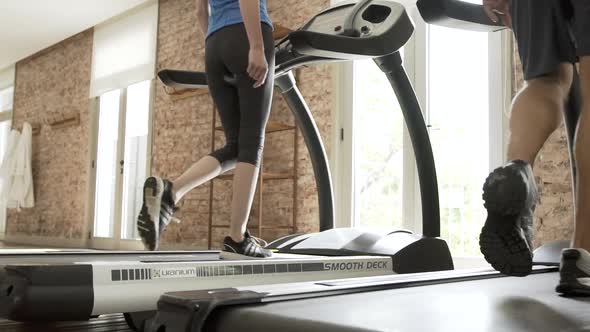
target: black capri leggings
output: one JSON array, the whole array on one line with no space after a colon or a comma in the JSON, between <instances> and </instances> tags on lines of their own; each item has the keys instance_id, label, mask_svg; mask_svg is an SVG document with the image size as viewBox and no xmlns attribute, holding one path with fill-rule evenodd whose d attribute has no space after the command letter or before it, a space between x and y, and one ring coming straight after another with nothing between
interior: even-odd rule
<instances>
[{"instance_id":1,"label":"black capri leggings","mask_svg":"<svg viewBox=\"0 0 590 332\"><path fill-rule=\"evenodd\" d=\"M244 24L240 23L223 28L208 37L206 43L206 70L209 88L220 117L226 138L226 146L209 154L220 162L223 172L234 168L237 162L249 163L256 166L260 165L264 145L265 131L271 108L274 82L274 42L271 26L261 22L266 57L269 67L269 72L265 84L258 88L253 87L255 82L247 73L249 49L249 44ZM224 80L224 76L232 76L236 80L229 83Z\"/></svg>"}]
</instances>

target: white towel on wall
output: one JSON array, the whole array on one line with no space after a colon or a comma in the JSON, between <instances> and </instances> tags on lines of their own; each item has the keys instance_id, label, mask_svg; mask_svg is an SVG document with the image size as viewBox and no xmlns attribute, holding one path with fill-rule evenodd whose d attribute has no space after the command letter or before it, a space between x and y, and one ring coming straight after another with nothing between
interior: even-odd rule
<instances>
[{"instance_id":1,"label":"white towel on wall","mask_svg":"<svg viewBox=\"0 0 590 332\"><path fill-rule=\"evenodd\" d=\"M11 131L8 137L5 153L1 164L0 165L0 178L2 183L2 187L0 189L0 201L3 206L7 206L9 199L10 191L12 187L14 170L15 166L15 151L19 142L21 135L17 130L11 130Z\"/></svg>"},{"instance_id":2,"label":"white towel on wall","mask_svg":"<svg viewBox=\"0 0 590 332\"><path fill-rule=\"evenodd\" d=\"M15 147L9 155L7 163L7 167L5 170L3 165L1 174L5 177L8 176L7 197L7 208L15 208L20 211L21 208L29 208L34 207L34 191L32 173L32 165L31 161L32 155L32 129L29 123L25 122L23 125L23 130L18 139Z\"/></svg>"}]
</instances>

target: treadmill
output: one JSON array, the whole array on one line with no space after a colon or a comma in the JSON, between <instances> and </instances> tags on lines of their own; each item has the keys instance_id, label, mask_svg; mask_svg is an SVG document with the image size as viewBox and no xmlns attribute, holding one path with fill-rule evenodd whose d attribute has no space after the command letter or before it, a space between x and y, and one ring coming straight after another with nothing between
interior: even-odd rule
<instances>
[{"instance_id":1,"label":"treadmill","mask_svg":"<svg viewBox=\"0 0 590 332\"><path fill-rule=\"evenodd\" d=\"M288 236L269 244L276 252L271 260L218 260L218 252L172 253L152 252L112 254L59 252L28 256L24 253L0 256L0 317L17 321L57 321L84 320L105 314L124 313L130 326L140 330L157 309L157 300L163 293L195 289L209 289L349 278L447 270L455 268L446 241L440 239L440 221L435 168L429 138L419 105L403 69L398 51L413 34L413 26L402 5L384 0L364 0L356 4L334 7L315 17L299 30L292 33L276 46L276 83L293 112L312 156L320 203L320 233ZM331 179L326 154L313 118L295 83L291 70L306 65L353 60L361 58L373 58L386 74L399 97L415 149L420 177L423 211L424 235L403 231L380 234L351 229L334 229ZM166 70L159 73L160 79L169 86L202 87L206 86L206 77L201 73ZM325 18L342 22L335 30L330 23L326 24ZM356 27L361 19L368 24L359 31ZM332 36L340 30L347 42Z\"/></svg>"},{"instance_id":2,"label":"treadmill","mask_svg":"<svg viewBox=\"0 0 590 332\"><path fill-rule=\"evenodd\" d=\"M419 106L401 63L399 50L412 35L413 26L402 5L384 0L364 0L357 3L340 4L320 13L299 30L292 33L277 45L277 84L295 115L311 153L321 200L320 228L325 231L314 235L294 235L276 241L270 246L278 252L274 259L259 261L224 261L206 258L201 259L176 257L162 258L159 253L143 253L151 257L132 257L105 262L107 255L83 255L48 264L45 255L34 257L26 264L4 263L0 283L0 316L11 320L29 321L83 320L105 314L124 312L129 325L139 330L146 326L156 308L158 297L164 293L190 289L203 290L232 287L244 287L306 281L353 279L360 277L390 276L399 273L452 270L453 264L447 244L438 237L440 232L436 175L429 139ZM401 231L384 234L365 233L352 229L333 229L332 189L323 146L310 112L295 84L291 70L300 66L328 62L353 60L359 58L373 58L387 76L401 103L415 150L420 177L424 221L424 236ZM204 86L207 78L196 73L169 70L160 73L161 81L171 85Z\"/></svg>"},{"instance_id":3,"label":"treadmill","mask_svg":"<svg viewBox=\"0 0 590 332\"><path fill-rule=\"evenodd\" d=\"M559 296L554 290L559 278L557 267L561 250L568 242L558 241L536 250L534 257L535 266L531 275L524 278L508 277L490 269L463 270L318 281L276 285L176 292L164 294L158 302L158 313L145 327L148 332L245 331L320 331L324 332L339 331L584 331L590 331L589 298L571 299ZM404 11L402 6L389 1L389 10L378 0L337 5L319 14L299 31L295 50L302 49L309 53L326 44L312 43L318 33L331 34L335 40L347 41L347 37L339 35L341 20L334 20L335 13L342 17L354 12L354 28L366 35L370 35L375 26L368 23L368 18L385 16L393 11ZM427 22L487 32L503 29L489 21L481 6L455 0L418 0L418 7Z\"/></svg>"}]
</instances>

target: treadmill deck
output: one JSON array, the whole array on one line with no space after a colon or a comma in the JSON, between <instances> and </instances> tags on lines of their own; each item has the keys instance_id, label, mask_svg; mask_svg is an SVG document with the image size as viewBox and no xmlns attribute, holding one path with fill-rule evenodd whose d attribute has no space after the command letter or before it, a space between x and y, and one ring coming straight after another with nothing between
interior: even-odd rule
<instances>
[{"instance_id":1,"label":"treadmill deck","mask_svg":"<svg viewBox=\"0 0 590 332\"><path fill-rule=\"evenodd\" d=\"M554 290L558 280L558 272L535 274L524 278L507 277L389 290L253 305L222 308L208 320L207 326L216 331L250 330L255 331L321 331L325 332L340 331L394 331L398 332L431 331L484 331L489 332L548 331L590 331L590 299L570 299L559 296Z\"/></svg>"}]
</instances>

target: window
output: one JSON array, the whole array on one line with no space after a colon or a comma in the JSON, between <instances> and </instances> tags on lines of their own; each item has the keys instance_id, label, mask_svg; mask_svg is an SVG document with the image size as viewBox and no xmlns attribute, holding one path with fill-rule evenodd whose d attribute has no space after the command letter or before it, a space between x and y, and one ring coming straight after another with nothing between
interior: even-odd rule
<instances>
[{"instance_id":1,"label":"window","mask_svg":"<svg viewBox=\"0 0 590 332\"><path fill-rule=\"evenodd\" d=\"M4 89L0 89L0 112L10 112L12 111L13 103L13 99L14 89L12 86Z\"/></svg>"},{"instance_id":2,"label":"window","mask_svg":"<svg viewBox=\"0 0 590 332\"><path fill-rule=\"evenodd\" d=\"M138 238L136 224L136 220L142 205L143 193L143 185L148 173L148 163L147 159L148 151L148 133L150 102L150 92L151 86L150 81L146 81L130 86L127 90L125 145L124 159L125 163L123 178L123 199L122 230L123 238L128 239L133 239Z\"/></svg>"},{"instance_id":3,"label":"window","mask_svg":"<svg viewBox=\"0 0 590 332\"><path fill-rule=\"evenodd\" d=\"M408 8L414 19L416 30L413 38L404 48L404 66L414 86L428 125L437 168L441 213L441 235L449 244L454 256L479 256L478 236L487 216L481 198L481 188L488 173L503 161L504 118L506 75L503 75L507 62L503 61L506 36L501 33L486 34L426 25L414 8ZM350 83L338 83L341 99L335 118L345 133L351 132L352 139L337 140L337 168L334 172L338 177L335 181L339 225L366 227L379 231L391 231L402 227L421 233L421 207L418 181L411 143L407 135L402 114L393 91L384 75L371 60L364 60L349 64L339 65L335 79L349 78ZM348 76L337 73L348 70L353 73ZM341 194L349 190L355 194L348 196ZM341 208L352 205L350 213ZM345 100L354 106L347 110ZM355 114L349 117L347 111ZM351 98L348 91L353 91Z\"/></svg>"},{"instance_id":4,"label":"window","mask_svg":"<svg viewBox=\"0 0 590 332\"><path fill-rule=\"evenodd\" d=\"M404 156L403 145L404 119L396 97L386 77L372 60L363 60L354 62L354 132L354 206L354 225L378 229L398 229L402 227L403 193L403 185L404 181L403 172Z\"/></svg>"},{"instance_id":5,"label":"window","mask_svg":"<svg viewBox=\"0 0 590 332\"><path fill-rule=\"evenodd\" d=\"M145 81L133 85L125 89L115 90L104 94L99 98L96 164L96 186L94 224L94 236L101 238L118 238L131 240L139 238L136 232L136 219L142 206L142 193L143 183L148 173L148 159L149 147L148 142L149 132L151 92L151 81Z\"/></svg>"},{"instance_id":6,"label":"window","mask_svg":"<svg viewBox=\"0 0 590 332\"><path fill-rule=\"evenodd\" d=\"M6 153L9 134L11 130L14 88L14 66L8 69L0 72L0 167L2 164ZM0 234L5 233L6 223L6 207L0 199ZM4 189L4 183L0 177L0 193L3 193Z\"/></svg>"},{"instance_id":7,"label":"window","mask_svg":"<svg viewBox=\"0 0 590 332\"><path fill-rule=\"evenodd\" d=\"M158 13L158 3L151 0L148 4L132 11L123 17L108 22L95 28L93 46L92 77L90 91L90 97L96 97L115 89L121 89L140 81L148 80L154 78L156 56Z\"/></svg>"},{"instance_id":8,"label":"window","mask_svg":"<svg viewBox=\"0 0 590 332\"><path fill-rule=\"evenodd\" d=\"M155 66L158 12L158 1L150 1L145 5L126 14L97 27L94 35L92 73L90 97L95 98L96 153L94 162L95 190L93 197L94 209L92 246L107 249L137 249L142 246L137 240L136 222L142 203L143 184L149 172L151 104Z\"/></svg>"},{"instance_id":9,"label":"window","mask_svg":"<svg viewBox=\"0 0 590 332\"><path fill-rule=\"evenodd\" d=\"M490 104L488 65L488 38L480 33L430 26L428 44L428 114L431 138L437 167L441 213L441 236L448 241L455 255L468 256L479 255L478 237L486 217L481 196L483 183L489 172L490 158L489 140L490 136L489 124Z\"/></svg>"},{"instance_id":10,"label":"window","mask_svg":"<svg viewBox=\"0 0 590 332\"><path fill-rule=\"evenodd\" d=\"M119 132L119 107L121 94L119 90L115 90L100 97L99 119L98 144L96 159L96 187L95 210L95 227L94 236L99 237L112 237L115 220L116 192L117 156L117 152Z\"/></svg>"}]
</instances>

